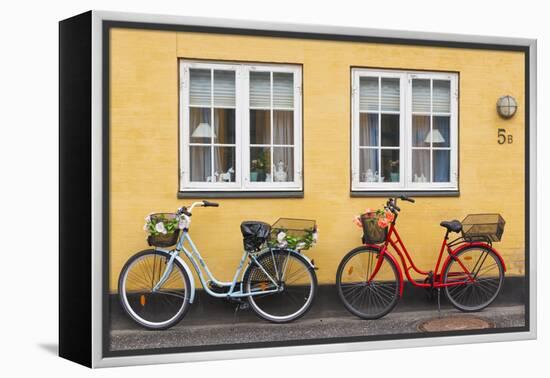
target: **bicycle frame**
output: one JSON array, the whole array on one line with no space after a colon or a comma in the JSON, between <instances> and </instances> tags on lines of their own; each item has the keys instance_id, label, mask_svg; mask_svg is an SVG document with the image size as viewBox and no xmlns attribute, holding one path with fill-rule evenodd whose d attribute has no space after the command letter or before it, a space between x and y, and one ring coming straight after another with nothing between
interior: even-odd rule
<instances>
[{"instance_id":1,"label":"bicycle frame","mask_svg":"<svg viewBox=\"0 0 550 378\"><path fill-rule=\"evenodd\" d=\"M233 278L230 282L219 281L212 273L189 234L187 229L185 229L179 239L175 249L171 250L156 248L157 250L165 252L171 255L171 257L167 264L166 269L153 291L158 290L169 276L172 270L174 260L182 251L191 262L205 291L211 296L219 298L238 298L256 295L262 295L279 292L280 288L277 282L258 262L255 255L245 250L243 253ZM270 280L275 285L275 289L253 292L244 292L242 282L238 282L239 277L242 275L247 257L251 260L250 264L255 263ZM227 292L219 293L212 290L209 286L209 281L220 287L228 288ZM266 248L257 254L270 250ZM189 249L183 245L187 242ZM203 273L203 269L206 276Z\"/></svg>"},{"instance_id":2,"label":"bicycle frame","mask_svg":"<svg viewBox=\"0 0 550 378\"><path fill-rule=\"evenodd\" d=\"M386 240L382 247L375 245L368 246L380 249L380 254L376 265L369 279L369 283L378 272L382 264L385 253L396 262L399 276L403 277L402 269L404 269L407 280L416 287L429 288L441 288L451 286L465 285L466 281L445 283L444 284L442 274L452 258L459 264L459 265L467 276L469 282L475 281L475 277L472 277L471 272L464 266L460 260L454 257L459 251L469 246L480 246L492 250L502 262L504 270L506 270L503 259L500 254L487 243L462 241L457 248L452 249L448 242L449 231L447 231L443 240L435 267L434 271L425 271L417 267L402 240L395 226L396 217L390 225ZM410 269L421 275L428 277L432 276L432 282L424 283L416 281L411 275ZM399 257L401 264L398 263L389 250L388 246L392 247ZM447 251L449 255L443 263L442 262L444 251Z\"/></svg>"}]
</instances>

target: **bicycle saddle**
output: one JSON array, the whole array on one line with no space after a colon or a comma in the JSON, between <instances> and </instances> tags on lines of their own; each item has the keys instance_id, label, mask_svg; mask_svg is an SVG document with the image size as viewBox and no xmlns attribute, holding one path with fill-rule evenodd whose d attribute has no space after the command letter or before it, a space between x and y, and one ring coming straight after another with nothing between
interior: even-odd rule
<instances>
[{"instance_id":1,"label":"bicycle saddle","mask_svg":"<svg viewBox=\"0 0 550 378\"><path fill-rule=\"evenodd\" d=\"M460 221L456 220L453 220L449 221L442 221L440 224L440 225L448 230L448 231L457 233L461 231L462 231L462 225Z\"/></svg>"}]
</instances>

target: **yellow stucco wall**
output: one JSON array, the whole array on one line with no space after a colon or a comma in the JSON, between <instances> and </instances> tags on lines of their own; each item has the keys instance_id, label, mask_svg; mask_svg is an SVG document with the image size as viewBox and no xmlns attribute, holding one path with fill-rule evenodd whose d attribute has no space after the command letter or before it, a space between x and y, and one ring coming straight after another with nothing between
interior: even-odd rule
<instances>
[{"instance_id":1,"label":"yellow stucco wall","mask_svg":"<svg viewBox=\"0 0 550 378\"><path fill-rule=\"evenodd\" d=\"M115 29L111 33L111 45L110 224L111 230L110 249L111 289L115 290L118 276L123 264L132 254L147 247L143 230L144 216L153 211L171 211L193 200L177 200L178 182L178 58L210 59L236 61L303 63L304 199L219 199L220 208L200 208L195 212L191 233L212 271L222 279L230 279L241 255L242 243L239 227L241 220L257 219L272 222L279 217L300 217L317 219L320 231L320 243L306 254L315 259L319 282L333 284L338 263L345 253L360 243L360 231L350 220L367 207L381 207L385 198L350 198L350 66L427 70L455 71L460 73L459 91L459 197L418 197L416 205L403 203L399 226L400 232L420 268L433 269L443 233L438 223L444 219L461 219L470 212L500 212L507 222L503 242L496 244L508 264L508 274L523 274L524 232L524 54L511 52L330 41ZM519 111L513 119L505 121L498 117L495 108L497 97L509 93L519 101ZM500 126L513 134L514 144L497 145L497 130Z\"/></svg>"}]
</instances>

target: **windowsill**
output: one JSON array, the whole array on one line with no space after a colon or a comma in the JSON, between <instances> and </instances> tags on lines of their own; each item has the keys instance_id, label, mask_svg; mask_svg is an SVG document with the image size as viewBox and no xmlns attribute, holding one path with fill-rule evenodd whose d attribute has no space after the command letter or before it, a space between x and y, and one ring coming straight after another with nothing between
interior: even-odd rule
<instances>
[{"instance_id":1,"label":"windowsill","mask_svg":"<svg viewBox=\"0 0 550 378\"><path fill-rule=\"evenodd\" d=\"M207 198L304 198L304 191L179 191L176 198L181 199L196 198L200 199Z\"/></svg>"},{"instance_id":2,"label":"windowsill","mask_svg":"<svg viewBox=\"0 0 550 378\"><path fill-rule=\"evenodd\" d=\"M426 190L424 191L420 190L416 191L412 190L413 191L379 191L373 190L365 191L358 190L356 191L351 191L350 194L351 197L394 197L404 195L412 197L459 197L460 195L459 190L434 190L430 191Z\"/></svg>"}]
</instances>

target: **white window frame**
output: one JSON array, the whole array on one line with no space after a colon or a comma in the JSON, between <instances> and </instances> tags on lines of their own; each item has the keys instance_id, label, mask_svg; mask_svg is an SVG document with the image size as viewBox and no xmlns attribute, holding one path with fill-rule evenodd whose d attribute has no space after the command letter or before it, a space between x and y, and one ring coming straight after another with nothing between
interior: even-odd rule
<instances>
[{"instance_id":1,"label":"white window frame","mask_svg":"<svg viewBox=\"0 0 550 378\"><path fill-rule=\"evenodd\" d=\"M352 191L458 191L458 73L426 72L353 68L351 73L352 79L352 130L351 134L352 142L351 171ZM360 123L359 92L359 81L361 77L379 77L400 78L400 182L381 182L377 183L360 181L359 140ZM435 115L443 115L450 116L450 182L431 182L423 183L413 182L412 165L412 79L450 80L450 113L429 113ZM433 170L432 161L429 168ZM381 113L393 113L384 111Z\"/></svg>"},{"instance_id":2,"label":"white window frame","mask_svg":"<svg viewBox=\"0 0 550 378\"><path fill-rule=\"evenodd\" d=\"M179 79L180 96L179 105L180 109L179 132L180 144L179 148L180 170L180 191L301 191L303 187L302 160L302 67L297 65L277 64L254 64L180 60L180 70ZM235 137L236 152L235 182L190 182L190 171L189 92L189 72L191 68L208 69L234 70L236 74ZM294 74L294 135L294 162L293 173L294 181L284 182L250 182L250 118L249 91L249 79L251 71L264 72L285 72ZM273 96L271 96L271 110L291 110L273 107ZM273 132L271 132L271 141L273 141ZM273 129L273 119L271 119L271 126ZM213 95L211 105L213 109ZM273 84L271 88L273 93Z\"/></svg>"}]
</instances>

